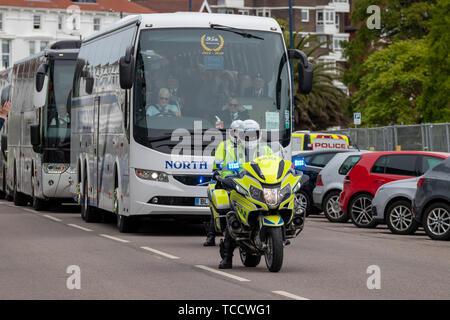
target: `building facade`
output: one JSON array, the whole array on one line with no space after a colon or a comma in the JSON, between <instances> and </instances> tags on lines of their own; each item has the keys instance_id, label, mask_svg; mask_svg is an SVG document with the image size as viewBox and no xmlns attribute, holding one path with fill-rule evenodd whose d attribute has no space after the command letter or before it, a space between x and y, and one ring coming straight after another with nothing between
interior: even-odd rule
<instances>
[{"instance_id":1,"label":"building facade","mask_svg":"<svg viewBox=\"0 0 450 320\"><path fill-rule=\"evenodd\" d=\"M341 45L341 41L348 41L350 35L348 27L350 11L351 0L292 0L293 4L293 26L295 31L300 30L300 34L310 34L317 35L320 42L327 42L317 52L323 55L320 59L327 62L338 63L343 63L345 60L342 55L343 49ZM289 21L289 8L287 0L191 0L191 6L193 11L201 11L219 13L263 16L283 19ZM189 0L133 0L141 5L160 12L166 12L187 11L189 7Z\"/></svg>"},{"instance_id":2,"label":"building facade","mask_svg":"<svg viewBox=\"0 0 450 320\"><path fill-rule=\"evenodd\" d=\"M0 20L1 62L0 70L10 67L15 62L33 54L41 51L52 43L62 40L79 39L87 36L117 21L126 15L138 13L151 13L155 11L125 0L18 0L0 0Z\"/></svg>"}]
</instances>

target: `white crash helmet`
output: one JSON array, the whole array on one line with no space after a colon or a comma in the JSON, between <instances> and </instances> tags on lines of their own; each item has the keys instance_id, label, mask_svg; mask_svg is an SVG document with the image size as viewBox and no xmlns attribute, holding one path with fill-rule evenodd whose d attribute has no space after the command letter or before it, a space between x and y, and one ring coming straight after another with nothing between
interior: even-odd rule
<instances>
[{"instance_id":1,"label":"white crash helmet","mask_svg":"<svg viewBox=\"0 0 450 320\"><path fill-rule=\"evenodd\" d=\"M244 121L240 120L234 120L230 125L229 131L228 132L229 138L233 141L235 141L237 137L236 134L240 134L238 133L243 130L243 127Z\"/></svg>"},{"instance_id":2,"label":"white crash helmet","mask_svg":"<svg viewBox=\"0 0 450 320\"><path fill-rule=\"evenodd\" d=\"M254 120L249 119L244 121L243 122L243 128L240 132L239 137L240 141L245 147L249 148L253 148L257 146L259 142L261 137L259 123Z\"/></svg>"}]
</instances>

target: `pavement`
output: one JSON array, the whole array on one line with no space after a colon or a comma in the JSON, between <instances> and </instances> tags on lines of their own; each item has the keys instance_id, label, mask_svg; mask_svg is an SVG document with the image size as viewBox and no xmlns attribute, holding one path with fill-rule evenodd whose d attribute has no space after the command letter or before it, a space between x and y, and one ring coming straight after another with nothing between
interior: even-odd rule
<instances>
[{"instance_id":1,"label":"pavement","mask_svg":"<svg viewBox=\"0 0 450 320\"><path fill-rule=\"evenodd\" d=\"M205 232L203 225L176 221L143 221L137 233L120 234L112 217L98 223L85 223L74 205L65 205L38 212L29 207L16 207L10 202L0 200L0 299L148 299L172 300L278 300L331 299L450 299L450 242L430 240L422 230L411 236L393 235L384 225L373 229L358 229L350 223L344 224L329 223L322 215L308 217L303 232L285 248L283 267L279 273L270 273L265 266L264 257L256 268L243 267L236 249L231 271L217 269L220 260L218 247L203 247ZM79 283L79 289L73 288L75 283Z\"/></svg>"}]
</instances>

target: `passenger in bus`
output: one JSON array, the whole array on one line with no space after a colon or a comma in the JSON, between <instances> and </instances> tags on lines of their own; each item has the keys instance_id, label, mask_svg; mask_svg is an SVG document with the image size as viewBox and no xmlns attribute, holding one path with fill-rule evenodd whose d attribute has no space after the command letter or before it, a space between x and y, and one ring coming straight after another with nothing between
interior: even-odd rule
<instances>
[{"instance_id":1,"label":"passenger in bus","mask_svg":"<svg viewBox=\"0 0 450 320\"><path fill-rule=\"evenodd\" d=\"M176 78L172 75L170 75L168 79L168 88L170 93L170 97L169 104L175 105L176 106L181 110L184 104L184 100L182 96L182 91L180 88L178 79Z\"/></svg>"},{"instance_id":2,"label":"passenger in bus","mask_svg":"<svg viewBox=\"0 0 450 320\"><path fill-rule=\"evenodd\" d=\"M253 82L251 78L248 74L243 74L239 76L239 85L237 91L237 95L241 97L248 97L252 95L252 92Z\"/></svg>"},{"instance_id":3,"label":"passenger in bus","mask_svg":"<svg viewBox=\"0 0 450 320\"><path fill-rule=\"evenodd\" d=\"M159 101L156 105L152 105L147 108L146 112L147 116L175 116L179 117L181 114L180 108L178 106L169 104L170 97L170 93L169 89L165 88L161 88L159 92L158 101Z\"/></svg>"},{"instance_id":4,"label":"passenger in bus","mask_svg":"<svg viewBox=\"0 0 450 320\"><path fill-rule=\"evenodd\" d=\"M254 87L252 91L252 96L255 97L260 97L258 98L266 97L268 96L266 84L264 79L260 72L255 76L254 81Z\"/></svg>"},{"instance_id":5,"label":"passenger in bus","mask_svg":"<svg viewBox=\"0 0 450 320\"><path fill-rule=\"evenodd\" d=\"M247 110L243 107L241 105L235 96L231 96L228 101L228 102L222 109L222 111L219 117L224 123L224 126L227 127L234 121L237 120L245 120L249 119L249 114Z\"/></svg>"}]
</instances>

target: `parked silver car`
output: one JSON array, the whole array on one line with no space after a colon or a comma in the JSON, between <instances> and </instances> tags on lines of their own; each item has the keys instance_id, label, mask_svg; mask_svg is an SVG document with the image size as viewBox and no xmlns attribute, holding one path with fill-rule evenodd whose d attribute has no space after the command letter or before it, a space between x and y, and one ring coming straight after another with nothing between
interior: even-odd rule
<instances>
[{"instance_id":1,"label":"parked silver car","mask_svg":"<svg viewBox=\"0 0 450 320\"><path fill-rule=\"evenodd\" d=\"M395 181L382 185L377 191L372 201L372 207L373 219L381 223L385 222L393 234L413 234L419 226L418 222L414 220L411 208L412 203L417 187L417 183L420 177L416 177L414 178Z\"/></svg>"},{"instance_id":2,"label":"parked silver car","mask_svg":"<svg viewBox=\"0 0 450 320\"><path fill-rule=\"evenodd\" d=\"M340 153L333 157L321 171L317 178L316 185L313 191L313 201L315 206L321 208L329 221L334 222L346 222L348 219L348 215L344 215L341 209L339 201L339 196L343 188L343 184L345 176L359 160L361 154L370 151L355 151L353 152Z\"/></svg>"}]
</instances>

